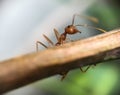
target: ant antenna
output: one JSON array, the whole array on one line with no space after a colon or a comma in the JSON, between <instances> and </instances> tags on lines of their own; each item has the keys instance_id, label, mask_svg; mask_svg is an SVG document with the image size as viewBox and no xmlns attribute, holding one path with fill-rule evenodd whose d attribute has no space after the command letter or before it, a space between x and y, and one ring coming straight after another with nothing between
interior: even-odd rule
<instances>
[{"instance_id":1,"label":"ant antenna","mask_svg":"<svg viewBox=\"0 0 120 95\"><path fill-rule=\"evenodd\" d=\"M74 14L73 16L72 25L74 25L74 21L76 16L77 16L88 19L89 20L93 22L98 23L98 19L94 17L90 16L85 16L77 14Z\"/></svg>"},{"instance_id":2,"label":"ant antenna","mask_svg":"<svg viewBox=\"0 0 120 95\"><path fill-rule=\"evenodd\" d=\"M105 33L106 32L108 31L103 30L103 29L92 26L85 24L79 24L74 26L80 26L90 28L98 30Z\"/></svg>"}]
</instances>

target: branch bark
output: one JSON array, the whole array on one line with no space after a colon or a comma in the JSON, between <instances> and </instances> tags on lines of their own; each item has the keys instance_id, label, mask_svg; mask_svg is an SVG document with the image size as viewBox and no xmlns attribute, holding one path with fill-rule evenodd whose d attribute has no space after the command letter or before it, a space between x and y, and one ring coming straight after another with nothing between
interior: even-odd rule
<instances>
[{"instance_id":1,"label":"branch bark","mask_svg":"<svg viewBox=\"0 0 120 95\"><path fill-rule=\"evenodd\" d=\"M120 58L120 29L116 29L118 30L115 30L102 34L89 38L73 42L68 43L61 46L50 48L43 51L33 53L17 57L4 61L0 62L0 94L17 88L33 82L39 80L53 75L60 74L67 71L84 66L96 64L100 62L103 62L107 60L111 60Z\"/></svg>"}]
</instances>

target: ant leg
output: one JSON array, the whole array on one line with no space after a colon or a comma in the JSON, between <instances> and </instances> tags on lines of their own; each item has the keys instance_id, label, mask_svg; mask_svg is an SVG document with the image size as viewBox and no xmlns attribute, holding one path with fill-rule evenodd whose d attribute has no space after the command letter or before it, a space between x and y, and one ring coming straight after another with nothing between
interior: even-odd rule
<instances>
[{"instance_id":1,"label":"ant leg","mask_svg":"<svg viewBox=\"0 0 120 95\"><path fill-rule=\"evenodd\" d=\"M62 82L65 78L68 72L67 70L66 72L62 72L60 75L62 76L61 79Z\"/></svg>"},{"instance_id":2,"label":"ant leg","mask_svg":"<svg viewBox=\"0 0 120 95\"><path fill-rule=\"evenodd\" d=\"M71 42L70 38L67 37L65 41L64 42L66 43Z\"/></svg>"},{"instance_id":3,"label":"ant leg","mask_svg":"<svg viewBox=\"0 0 120 95\"><path fill-rule=\"evenodd\" d=\"M90 28L98 30L105 33L106 32L108 31L103 30L103 29L92 26L85 24L79 24L74 26L80 26Z\"/></svg>"},{"instance_id":4,"label":"ant leg","mask_svg":"<svg viewBox=\"0 0 120 95\"><path fill-rule=\"evenodd\" d=\"M66 42L73 42L75 40L71 40L71 39L67 37L66 40Z\"/></svg>"},{"instance_id":5,"label":"ant leg","mask_svg":"<svg viewBox=\"0 0 120 95\"><path fill-rule=\"evenodd\" d=\"M89 65L84 71L80 66L80 70L83 72L86 72L90 67L92 65Z\"/></svg>"},{"instance_id":6,"label":"ant leg","mask_svg":"<svg viewBox=\"0 0 120 95\"><path fill-rule=\"evenodd\" d=\"M93 64L95 68L95 66L98 64Z\"/></svg>"},{"instance_id":7,"label":"ant leg","mask_svg":"<svg viewBox=\"0 0 120 95\"><path fill-rule=\"evenodd\" d=\"M49 43L53 46L54 46L54 44L44 33L43 35L44 37L48 42Z\"/></svg>"},{"instance_id":8,"label":"ant leg","mask_svg":"<svg viewBox=\"0 0 120 95\"><path fill-rule=\"evenodd\" d=\"M54 31L57 41L59 41L60 34L59 33L55 28Z\"/></svg>"},{"instance_id":9,"label":"ant leg","mask_svg":"<svg viewBox=\"0 0 120 95\"><path fill-rule=\"evenodd\" d=\"M94 17L90 16L86 16L78 14L74 14L73 16L72 25L74 25L74 21L76 16L77 16L88 19L89 20L93 22L98 23L98 19Z\"/></svg>"},{"instance_id":10,"label":"ant leg","mask_svg":"<svg viewBox=\"0 0 120 95\"><path fill-rule=\"evenodd\" d=\"M66 43L75 41L73 40L69 40L71 39L67 37L65 41L64 42Z\"/></svg>"},{"instance_id":11,"label":"ant leg","mask_svg":"<svg viewBox=\"0 0 120 95\"><path fill-rule=\"evenodd\" d=\"M36 41L36 50L38 53L38 44L40 44L46 48L48 48L46 45L39 41Z\"/></svg>"}]
</instances>

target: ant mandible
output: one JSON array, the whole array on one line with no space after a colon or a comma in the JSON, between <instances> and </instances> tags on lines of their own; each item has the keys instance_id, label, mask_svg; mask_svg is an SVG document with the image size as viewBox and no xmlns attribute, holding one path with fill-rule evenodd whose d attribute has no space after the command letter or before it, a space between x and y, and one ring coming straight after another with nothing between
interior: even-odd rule
<instances>
[{"instance_id":1,"label":"ant mandible","mask_svg":"<svg viewBox=\"0 0 120 95\"><path fill-rule=\"evenodd\" d=\"M45 35L43 33L44 38L53 46L57 46L61 45L65 42L67 35L68 34L72 35L77 33L81 33L81 31L80 31L75 27L80 26L90 28L92 28L98 30L102 32L106 32L106 31L100 28L95 27L85 24L80 24L74 25L75 17L78 16L85 18L92 21L93 22L97 23L98 21L96 18L88 16L84 16L77 14L75 14L73 15L72 24L67 26L66 28L65 26L65 31L60 35L58 31L55 29L54 30L55 35L57 40L57 43L55 44ZM40 44L46 48L48 48L48 46L47 46L41 42L39 41L37 41L36 44L36 49L38 52L38 44ZM61 80L63 80L68 72L67 70L66 72L62 72L61 74L62 76ZM84 70L82 70L81 66L80 69L82 72L85 72L89 69L90 65Z\"/></svg>"}]
</instances>

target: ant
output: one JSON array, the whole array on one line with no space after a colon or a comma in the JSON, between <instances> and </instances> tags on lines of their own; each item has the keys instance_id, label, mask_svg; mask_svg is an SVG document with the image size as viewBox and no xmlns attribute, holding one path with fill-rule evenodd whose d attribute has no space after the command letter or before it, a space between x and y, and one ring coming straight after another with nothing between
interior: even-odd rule
<instances>
[{"instance_id":1,"label":"ant","mask_svg":"<svg viewBox=\"0 0 120 95\"><path fill-rule=\"evenodd\" d=\"M98 21L96 18L88 16L84 16L77 14L75 14L73 15L72 24L67 26L66 28L65 26L65 31L60 35L58 31L55 29L54 30L55 35L57 40L57 43L55 44L45 35L43 34L44 37L48 42L49 43L53 46L58 46L64 44L64 43L66 40L67 34L68 34L72 35L77 33L81 33L81 31L80 31L75 27L80 26L90 28L98 30L102 32L106 32L106 31L100 28L95 27L85 24L80 24L74 25L75 17L78 16L85 18L92 21L93 22L97 23ZM38 44L40 44L46 48L50 48L41 42L39 41L37 41L36 44L36 49L38 52ZM65 72L63 72L59 75L63 75L62 76L61 80L63 80L67 74L69 72L67 71ZM89 69L90 65L84 70L80 67L80 70L83 72L85 72Z\"/></svg>"}]
</instances>

